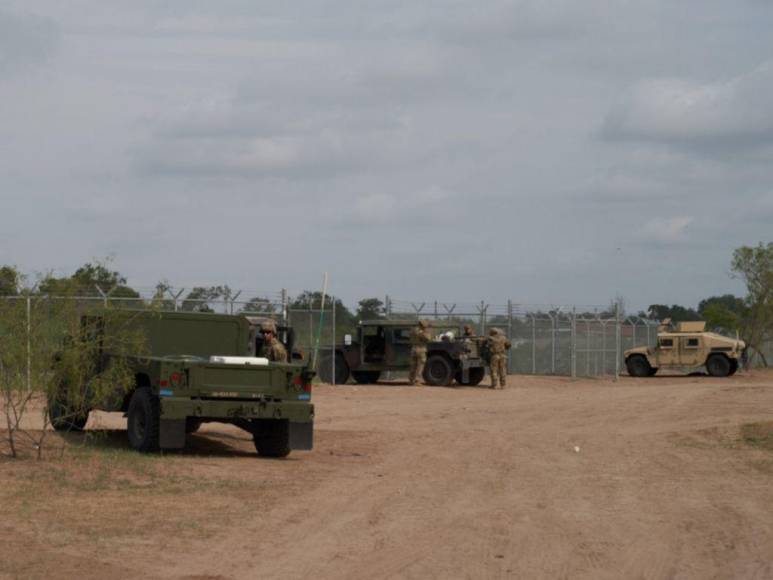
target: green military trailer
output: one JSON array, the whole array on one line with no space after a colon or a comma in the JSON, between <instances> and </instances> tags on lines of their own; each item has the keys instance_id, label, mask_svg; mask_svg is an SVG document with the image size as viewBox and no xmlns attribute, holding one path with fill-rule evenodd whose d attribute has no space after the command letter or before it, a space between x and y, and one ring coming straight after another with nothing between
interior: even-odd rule
<instances>
[{"instance_id":1,"label":"green military trailer","mask_svg":"<svg viewBox=\"0 0 773 580\"><path fill-rule=\"evenodd\" d=\"M96 406L73 413L64 397L58 396L49 402L49 416L56 430L83 429L90 410L121 411L127 418L128 441L135 450L146 452L184 447L187 434L196 431L203 422L217 422L232 424L252 433L258 454L272 457L285 457L293 450L312 449L314 409L311 399L311 383L314 373L302 360L289 363L272 362L258 356L261 344L260 324L264 319L240 315L224 315L207 313L142 311L129 309L101 318L99 313L84 316L89 326L106 335L117 322L139 333L144 339L146 356L120 356L129 364L135 378L133 388L114 393ZM293 352L291 329L279 327L279 332L285 335L288 352ZM100 351L100 365L107 365L116 354Z\"/></svg>"},{"instance_id":2,"label":"green military trailer","mask_svg":"<svg viewBox=\"0 0 773 580\"><path fill-rule=\"evenodd\" d=\"M385 371L407 371L410 366L411 343L410 338L411 332L417 324L416 320L371 320L359 322L355 337L347 335L343 344L336 345L333 353L329 349L323 350L319 368L321 380L333 384L345 384L351 376L360 384L376 383ZM427 358L422 379L428 384L436 386L449 386L455 381L458 385L471 386L479 384L485 376L485 340L481 337L462 337L461 324L448 321L434 321L433 326L434 338L427 346Z\"/></svg>"}]
</instances>

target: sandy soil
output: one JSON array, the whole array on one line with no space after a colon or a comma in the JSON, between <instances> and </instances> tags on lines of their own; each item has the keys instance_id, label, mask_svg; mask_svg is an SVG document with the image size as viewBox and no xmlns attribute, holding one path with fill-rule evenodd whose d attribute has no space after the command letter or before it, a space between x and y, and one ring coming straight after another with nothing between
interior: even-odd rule
<instances>
[{"instance_id":1,"label":"sandy soil","mask_svg":"<svg viewBox=\"0 0 773 580\"><path fill-rule=\"evenodd\" d=\"M512 578L646 579L773 578L773 452L744 444L738 428L748 422L773 420L773 374L757 373L726 379L702 377L660 377L614 381L513 377L507 390L414 388L401 385L319 387L314 394L317 414L315 451L294 453L288 460L257 459L249 436L235 428L213 424L191 437L185 453L147 459L125 451L124 433L116 432L95 453L65 453L60 460L0 462L0 578L328 578ZM93 416L91 425L118 426L119 416Z\"/></svg>"}]
</instances>

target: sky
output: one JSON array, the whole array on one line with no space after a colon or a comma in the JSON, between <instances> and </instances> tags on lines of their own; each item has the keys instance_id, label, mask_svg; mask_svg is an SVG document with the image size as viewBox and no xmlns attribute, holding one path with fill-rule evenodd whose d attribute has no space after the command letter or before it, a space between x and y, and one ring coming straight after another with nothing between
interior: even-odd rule
<instances>
[{"instance_id":1,"label":"sky","mask_svg":"<svg viewBox=\"0 0 773 580\"><path fill-rule=\"evenodd\" d=\"M178 287L225 284L249 294L320 287L323 272L330 272L330 291L352 306L362 297L388 295L398 299L533 304L606 304L618 294L634 310L655 303L695 304L706 296L744 291L728 270L735 247L773 241L773 3L762 0L561 0L265 2L256 0L0 1L0 264L14 264L24 272L68 274L87 261L106 258L141 289L166 279Z\"/></svg>"}]
</instances>

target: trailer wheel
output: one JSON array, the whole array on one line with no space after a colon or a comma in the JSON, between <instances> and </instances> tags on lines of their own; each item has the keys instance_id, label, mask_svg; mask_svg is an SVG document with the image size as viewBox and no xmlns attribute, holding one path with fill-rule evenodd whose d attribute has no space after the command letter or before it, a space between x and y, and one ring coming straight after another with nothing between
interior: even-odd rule
<instances>
[{"instance_id":1,"label":"trailer wheel","mask_svg":"<svg viewBox=\"0 0 773 580\"><path fill-rule=\"evenodd\" d=\"M88 420L89 413L88 409L79 413L67 405L65 400L66 394L63 389L59 389L55 395L48 400L48 411L49 419L54 430L59 431L83 431Z\"/></svg>"},{"instance_id":2,"label":"trailer wheel","mask_svg":"<svg viewBox=\"0 0 773 580\"><path fill-rule=\"evenodd\" d=\"M729 359L725 356L721 354L714 354L708 357L706 364L707 371L710 375L716 377L725 377L729 375L731 371L731 365Z\"/></svg>"},{"instance_id":3,"label":"trailer wheel","mask_svg":"<svg viewBox=\"0 0 773 580\"><path fill-rule=\"evenodd\" d=\"M319 375L323 382L330 384L344 384L348 381L350 374L350 370L342 354L337 352L335 355L335 377L333 377L333 360L332 356L328 354L320 360L318 369Z\"/></svg>"},{"instance_id":4,"label":"trailer wheel","mask_svg":"<svg viewBox=\"0 0 773 580\"><path fill-rule=\"evenodd\" d=\"M380 371L353 371L352 375L355 381L359 384L375 384L379 380L381 373Z\"/></svg>"},{"instance_id":5,"label":"trailer wheel","mask_svg":"<svg viewBox=\"0 0 773 580\"><path fill-rule=\"evenodd\" d=\"M425 365L423 376L425 383L435 386L447 386L451 384L454 378L455 372L448 358L440 354L434 354L429 356Z\"/></svg>"},{"instance_id":6,"label":"trailer wheel","mask_svg":"<svg viewBox=\"0 0 773 580\"><path fill-rule=\"evenodd\" d=\"M132 448L141 452L149 452L158 451L159 447L160 423L160 407L158 399L147 386L135 390L130 401L128 411L127 430L129 443Z\"/></svg>"},{"instance_id":7,"label":"trailer wheel","mask_svg":"<svg viewBox=\"0 0 773 580\"><path fill-rule=\"evenodd\" d=\"M652 376L651 373L652 369L647 359L642 355L638 354L630 356L626 361L626 365L629 375L635 377L643 377Z\"/></svg>"},{"instance_id":8,"label":"trailer wheel","mask_svg":"<svg viewBox=\"0 0 773 580\"><path fill-rule=\"evenodd\" d=\"M199 430L202 424L203 423L201 419L194 417L187 417L186 419L185 430L186 434L190 434L194 433Z\"/></svg>"},{"instance_id":9,"label":"trailer wheel","mask_svg":"<svg viewBox=\"0 0 773 580\"><path fill-rule=\"evenodd\" d=\"M468 382L463 382L462 377L463 379L462 370L456 372L455 378L457 382L461 385L468 386L475 386L479 384L485 377L485 368L481 367L475 367L469 369L468 374L469 378Z\"/></svg>"},{"instance_id":10,"label":"trailer wheel","mask_svg":"<svg viewBox=\"0 0 773 580\"><path fill-rule=\"evenodd\" d=\"M253 439L258 454L265 457L280 458L286 457L291 451L289 444L289 420L267 419L257 419L253 421Z\"/></svg>"}]
</instances>

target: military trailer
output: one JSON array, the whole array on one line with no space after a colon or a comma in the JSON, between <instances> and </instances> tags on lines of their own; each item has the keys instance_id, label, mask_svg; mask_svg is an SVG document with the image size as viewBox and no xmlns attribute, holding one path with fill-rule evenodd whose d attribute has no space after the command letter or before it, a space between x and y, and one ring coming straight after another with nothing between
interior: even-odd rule
<instances>
[{"instance_id":1,"label":"military trailer","mask_svg":"<svg viewBox=\"0 0 773 580\"><path fill-rule=\"evenodd\" d=\"M732 375L737 371L745 356L745 343L740 340L705 331L705 322L680 322L673 329L668 318L658 327L657 344L654 348L645 346L635 348L625 351L624 355L627 369L630 376L641 377L654 376L660 369L683 369L694 370L704 366L709 375L719 377Z\"/></svg>"},{"instance_id":2,"label":"military trailer","mask_svg":"<svg viewBox=\"0 0 773 580\"><path fill-rule=\"evenodd\" d=\"M408 321L375 320L359 322L355 337L346 336L344 343L336 346L334 352L323 352L319 368L320 379L331 384L345 384L351 376L359 384L376 383L385 371L409 371L411 346L410 335L416 324L416 320ZM423 378L428 385L447 386L455 381L461 385L478 385L485 377L485 365L482 355L483 337L462 339L459 324L434 322L433 331L437 336L427 346L427 359Z\"/></svg>"},{"instance_id":3,"label":"military trailer","mask_svg":"<svg viewBox=\"0 0 773 580\"><path fill-rule=\"evenodd\" d=\"M135 376L135 386L127 392L117 392L97 408L106 411L121 411L127 418L128 441L134 449L144 452L184 448L186 435L195 431L205 422L217 422L233 424L251 433L258 454L271 457L285 457L292 450L312 449L314 410L311 400L311 382L314 374L304 362L278 363L254 356L260 352L262 338L259 331L261 319L248 316L182 312L160 312L124 310L119 315L121 323L144 336L148 355L126 357ZM49 416L56 430L84 429L90 408L75 414L61 395L49 402ZM102 319L98 313L87 316L103 323L89 326L100 328L100 332L111 333L110 324L115 324L115 313ZM278 331L287 337L288 352L292 352L292 334L291 329L279 327ZM115 355L101 351L99 365L107 365Z\"/></svg>"}]
</instances>

